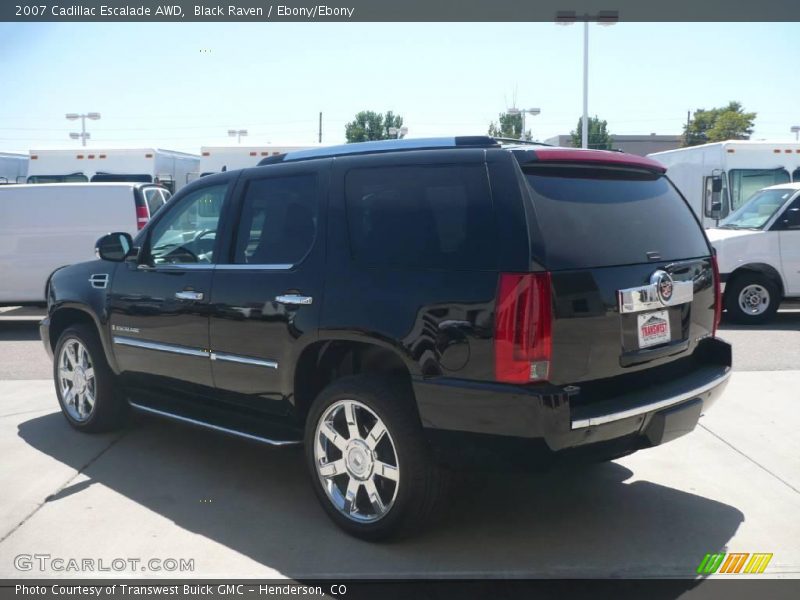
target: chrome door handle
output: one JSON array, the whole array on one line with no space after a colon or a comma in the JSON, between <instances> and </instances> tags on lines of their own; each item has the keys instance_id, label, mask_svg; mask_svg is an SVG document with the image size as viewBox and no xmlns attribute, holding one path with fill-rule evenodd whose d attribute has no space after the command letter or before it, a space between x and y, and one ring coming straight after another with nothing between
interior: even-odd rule
<instances>
[{"instance_id":1,"label":"chrome door handle","mask_svg":"<svg viewBox=\"0 0 800 600\"><path fill-rule=\"evenodd\" d=\"M296 294L287 294L281 295L275 297L276 302L283 304L298 305L309 305L313 303L313 298L309 296L305 296Z\"/></svg>"},{"instance_id":2,"label":"chrome door handle","mask_svg":"<svg viewBox=\"0 0 800 600\"><path fill-rule=\"evenodd\" d=\"M175 293L175 298L183 300L202 300L204 296L203 292L187 291L181 291Z\"/></svg>"}]
</instances>

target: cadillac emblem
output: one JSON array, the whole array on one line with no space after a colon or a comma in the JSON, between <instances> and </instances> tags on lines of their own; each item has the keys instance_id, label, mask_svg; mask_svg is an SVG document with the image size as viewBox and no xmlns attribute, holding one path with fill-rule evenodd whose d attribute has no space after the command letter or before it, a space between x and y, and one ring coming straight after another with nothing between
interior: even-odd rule
<instances>
[{"instance_id":1,"label":"cadillac emblem","mask_svg":"<svg viewBox=\"0 0 800 600\"><path fill-rule=\"evenodd\" d=\"M651 275L650 282L655 288L656 295L661 303L665 306L669 304L673 296L674 286L673 279L668 272L661 270L657 270Z\"/></svg>"}]
</instances>

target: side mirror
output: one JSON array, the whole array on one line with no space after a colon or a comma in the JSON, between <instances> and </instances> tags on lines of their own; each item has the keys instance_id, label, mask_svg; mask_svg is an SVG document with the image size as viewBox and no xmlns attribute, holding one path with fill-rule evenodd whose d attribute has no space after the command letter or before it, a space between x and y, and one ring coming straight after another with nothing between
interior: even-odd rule
<instances>
[{"instance_id":1,"label":"side mirror","mask_svg":"<svg viewBox=\"0 0 800 600\"><path fill-rule=\"evenodd\" d=\"M717 175L711 177L711 186L710 209L711 217L714 219L719 219L722 211L722 200L721 196L722 192L722 178Z\"/></svg>"},{"instance_id":2,"label":"side mirror","mask_svg":"<svg viewBox=\"0 0 800 600\"><path fill-rule=\"evenodd\" d=\"M125 232L113 232L102 237L96 242L95 249L95 253L98 258L114 262L123 262L130 252L133 246L133 241L131 235Z\"/></svg>"}]
</instances>

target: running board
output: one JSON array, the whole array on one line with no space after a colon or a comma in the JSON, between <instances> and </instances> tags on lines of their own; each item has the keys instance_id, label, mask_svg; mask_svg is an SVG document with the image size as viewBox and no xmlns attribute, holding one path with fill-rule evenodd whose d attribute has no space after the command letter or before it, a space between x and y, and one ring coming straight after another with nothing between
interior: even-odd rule
<instances>
[{"instance_id":1,"label":"running board","mask_svg":"<svg viewBox=\"0 0 800 600\"><path fill-rule=\"evenodd\" d=\"M284 440L265 437L260 435L226 427L205 421L135 403L129 400L130 406L134 409L141 412L158 416L200 427L262 443L274 446L284 446L301 444L303 440L294 440L288 439Z\"/></svg>"}]
</instances>

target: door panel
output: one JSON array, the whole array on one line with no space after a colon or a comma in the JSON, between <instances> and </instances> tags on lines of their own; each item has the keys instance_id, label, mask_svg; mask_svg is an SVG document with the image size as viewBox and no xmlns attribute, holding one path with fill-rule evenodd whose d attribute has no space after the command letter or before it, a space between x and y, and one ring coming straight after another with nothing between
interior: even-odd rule
<instances>
[{"instance_id":1,"label":"door panel","mask_svg":"<svg viewBox=\"0 0 800 600\"><path fill-rule=\"evenodd\" d=\"M218 264L214 272L210 324L211 360L214 383L226 401L281 415L290 409L289 398L293 385L292 366L300 349L316 331L322 302L324 251L322 199L326 196L328 161L322 167L311 165L277 165L269 167L269 176L256 172L243 175L237 187L239 221L233 237L233 247L228 264Z\"/></svg>"},{"instance_id":2,"label":"door panel","mask_svg":"<svg viewBox=\"0 0 800 600\"><path fill-rule=\"evenodd\" d=\"M122 265L117 271L113 285L110 306L111 311L110 320L116 359L121 369L143 386L164 384L161 378L184 381L212 387L208 348L208 308L207 293L211 289L212 269L188 269L161 267L150 270L141 270L133 266ZM205 294L202 300L178 299L175 293L190 290Z\"/></svg>"},{"instance_id":3,"label":"door panel","mask_svg":"<svg viewBox=\"0 0 800 600\"><path fill-rule=\"evenodd\" d=\"M800 296L800 226L796 229L781 231L779 233L782 270L787 289L787 295L796 296Z\"/></svg>"},{"instance_id":4,"label":"door panel","mask_svg":"<svg viewBox=\"0 0 800 600\"><path fill-rule=\"evenodd\" d=\"M779 239L782 272L786 286L786 294L792 296L800 296L800 197L797 197L777 220L782 230L778 231Z\"/></svg>"},{"instance_id":5,"label":"door panel","mask_svg":"<svg viewBox=\"0 0 800 600\"><path fill-rule=\"evenodd\" d=\"M209 305L214 264L217 248L221 244L216 235L231 177L227 175L181 197L159 211L159 217L146 236L137 259L128 261L117 269L111 288L109 321L116 360L128 383L139 387L183 389L194 394L198 388L212 390L208 329Z\"/></svg>"}]
</instances>

